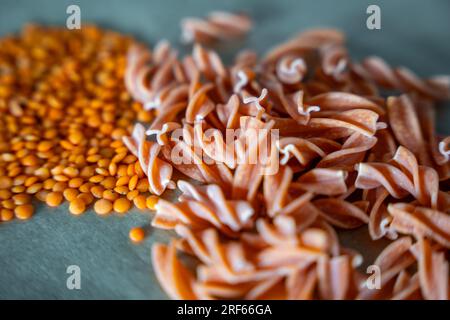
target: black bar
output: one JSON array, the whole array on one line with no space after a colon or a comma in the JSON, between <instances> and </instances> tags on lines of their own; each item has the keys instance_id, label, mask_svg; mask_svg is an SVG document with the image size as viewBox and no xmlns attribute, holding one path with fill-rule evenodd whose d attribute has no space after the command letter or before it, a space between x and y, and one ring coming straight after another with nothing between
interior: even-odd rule
<instances>
[{"instance_id":1,"label":"black bar","mask_svg":"<svg viewBox=\"0 0 450 320\"><path fill-rule=\"evenodd\" d=\"M160 320L177 319L291 319L303 319L312 318L317 319L333 317L334 319L351 318L363 319L377 317L381 320L394 317L398 311L399 319L405 319L409 317L416 317L422 311L433 310L432 314L436 316L445 315L450 305L447 301L271 301L238 301L234 300L226 301L159 301L155 300L147 301L105 301L101 300L87 301L74 300L54 301L44 300L40 301L32 300L13 301L4 299L0 304L0 309L5 312L8 308L17 317L23 312L30 312L34 315L46 315L58 309L65 310L64 314L72 316L81 316L85 317L93 311L98 311L100 315L105 316L109 315L122 316L128 319L132 316L141 313L149 320L156 319Z\"/></svg>"}]
</instances>

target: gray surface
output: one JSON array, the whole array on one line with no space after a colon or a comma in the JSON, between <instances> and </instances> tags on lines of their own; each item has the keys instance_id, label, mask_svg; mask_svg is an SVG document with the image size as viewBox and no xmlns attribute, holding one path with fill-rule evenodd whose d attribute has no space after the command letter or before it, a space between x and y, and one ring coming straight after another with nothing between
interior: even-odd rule
<instances>
[{"instance_id":1,"label":"gray surface","mask_svg":"<svg viewBox=\"0 0 450 320\"><path fill-rule=\"evenodd\" d=\"M380 55L393 64L404 64L423 76L450 73L450 1L318 1L275 1L271 0L239 1L190 1L178 0L152 1L96 0L84 1L38 0L34 1L0 0L0 37L10 32L17 32L27 21L61 25L65 23L67 4L80 4L82 20L94 22L100 25L136 35L140 39L151 44L162 38L166 38L179 46L179 20L186 16L202 16L215 9L245 10L256 19L256 28L242 45L263 51L303 29L318 26L331 26L340 28L347 33L352 56L358 58L371 54ZM169 233L149 228L150 214L136 211L123 217L113 216L102 218L90 212L80 217L69 215L66 205L56 209L50 209L40 205L32 221L0 224L0 298L79 299L152 299L165 298L153 274L150 262L150 248L153 241L167 241ZM366 255L368 263L383 244L379 242L366 246L366 238L361 230L355 233L342 235L343 241L360 250ZM382 11L382 31L368 31L365 25L366 11L368 4L379 4ZM81 267L82 289L71 291L66 288L66 267L73 264ZM150 235L142 245L132 245L127 236L130 228L138 225L147 226ZM450 113L444 113L440 107L438 128L441 133L450 133ZM234 48L225 52L225 56L231 57Z\"/></svg>"}]
</instances>

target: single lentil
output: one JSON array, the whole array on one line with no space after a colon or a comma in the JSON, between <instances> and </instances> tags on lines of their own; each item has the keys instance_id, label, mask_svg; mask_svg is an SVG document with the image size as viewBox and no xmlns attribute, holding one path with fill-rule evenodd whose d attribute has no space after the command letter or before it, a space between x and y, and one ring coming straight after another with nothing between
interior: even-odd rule
<instances>
[{"instance_id":1,"label":"single lentil","mask_svg":"<svg viewBox=\"0 0 450 320\"><path fill-rule=\"evenodd\" d=\"M60 205L63 201L63 194L60 192L51 192L47 195L46 200L46 204L51 207L56 207Z\"/></svg>"},{"instance_id":2,"label":"single lentil","mask_svg":"<svg viewBox=\"0 0 450 320\"><path fill-rule=\"evenodd\" d=\"M111 212L113 208L113 206L112 202L106 199L100 199L96 201L94 205L94 210L97 214L101 215L105 215Z\"/></svg>"},{"instance_id":3,"label":"single lentil","mask_svg":"<svg viewBox=\"0 0 450 320\"><path fill-rule=\"evenodd\" d=\"M136 228L132 228L129 233L129 237L133 242L138 243L143 241L145 237L145 231L140 227L134 227Z\"/></svg>"},{"instance_id":4,"label":"single lentil","mask_svg":"<svg viewBox=\"0 0 450 320\"><path fill-rule=\"evenodd\" d=\"M118 199L114 201L113 208L115 212L120 213L125 213L129 210L131 206L131 202L128 199L124 198L118 198Z\"/></svg>"},{"instance_id":5,"label":"single lentil","mask_svg":"<svg viewBox=\"0 0 450 320\"><path fill-rule=\"evenodd\" d=\"M32 205L30 204L24 204L26 205L21 205L16 207L14 213L15 211L15 215L18 219L25 220L30 219L34 212L34 209Z\"/></svg>"},{"instance_id":6,"label":"single lentil","mask_svg":"<svg viewBox=\"0 0 450 320\"><path fill-rule=\"evenodd\" d=\"M77 197L72 201L70 202L69 209L70 212L75 215L79 215L85 212L86 208L86 205L83 199Z\"/></svg>"},{"instance_id":7,"label":"single lentil","mask_svg":"<svg viewBox=\"0 0 450 320\"><path fill-rule=\"evenodd\" d=\"M159 199L157 196L151 195L146 200L146 204L148 209L152 210L156 210L156 207L155 207Z\"/></svg>"}]
</instances>

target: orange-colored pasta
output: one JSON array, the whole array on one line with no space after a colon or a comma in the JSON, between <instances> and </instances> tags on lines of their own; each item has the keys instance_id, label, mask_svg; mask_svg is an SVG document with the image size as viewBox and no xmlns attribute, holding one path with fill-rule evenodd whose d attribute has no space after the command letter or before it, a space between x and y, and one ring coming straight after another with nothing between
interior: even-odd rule
<instances>
[{"instance_id":1,"label":"orange-colored pasta","mask_svg":"<svg viewBox=\"0 0 450 320\"><path fill-rule=\"evenodd\" d=\"M237 38L242 36L249 32L252 27L252 21L247 15L222 11L216 11L210 13L205 19L193 18L186 18L181 21L182 36L182 40L187 43L191 42L202 43L209 43L221 40L228 40Z\"/></svg>"},{"instance_id":2,"label":"orange-colored pasta","mask_svg":"<svg viewBox=\"0 0 450 320\"><path fill-rule=\"evenodd\" d=\"M195 42L192 53L180 59L167 42L159 43L152 52L138 45L129 50L126 86L134 98L156 112L156 117L147 130L138 123L132 136L125 139L125 143L138 158L149 179L150 191L159 195L174 186L172 167L196 182L177 180L178 201L158 200L152 225L159 228L174 230L178 236L169 245L157 244L153 246L153 263L158 280L171 298L184 299L448 299L448 258L445 250L450 248L450 198L448 186L449 170L449 138L435 134L434 102L449 98L449 86L444 77L423 80L404 68L391 68L382 59L371 57L359 63L352 61L341 32L331 29L310 30L271 50L260 60L253 51L242 51L231 65L225 65L216 51L203 48L199 43L230 38L247 30L249 24L245 17L214 13L205 20L186 19L182 25ZM337 230L364 228L373 240L384 238L392 241L373 263L383 273L377 290L368 289L366 274L359 269L363 261L360 253L341 244ZM195 271L183 265L176 250L197 258L198 264ZM267 151L269 163L248 161L262 150ZM385 88L398 90L401 95L385 96ZM232 141L226 140L230 129L234 135Z\"/></svg>"}]
</instances>

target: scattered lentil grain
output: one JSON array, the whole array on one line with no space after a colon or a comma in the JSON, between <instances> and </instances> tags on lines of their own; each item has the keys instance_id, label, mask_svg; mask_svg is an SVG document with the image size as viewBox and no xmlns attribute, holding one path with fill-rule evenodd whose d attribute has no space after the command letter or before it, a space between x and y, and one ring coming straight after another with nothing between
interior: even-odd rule
<instances>
[{"instance_id":1,"label":"scattered lentil grain","mask_svg":"<svg viewBox=\"0 0 450 320\"><path fill-rule=\"evenodd\" d=\"M134 227L136 228L132 228L129 233L129 237L133 242L138 243L143 241L145 237L145 231L140 227Z\"/></svg>"}]
</instances>

